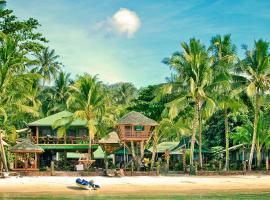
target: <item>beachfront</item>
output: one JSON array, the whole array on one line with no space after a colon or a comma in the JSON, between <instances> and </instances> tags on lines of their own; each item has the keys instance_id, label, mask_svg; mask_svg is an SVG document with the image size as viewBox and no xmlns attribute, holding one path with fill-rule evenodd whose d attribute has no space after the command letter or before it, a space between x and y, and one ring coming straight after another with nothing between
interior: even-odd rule
<instances>
[{"instance_id":1,"label":"beachfront","mask_svg":"<svg viewBox=\"0 0 270 200\"><path fill-rule=\"evenodd\" d=\"M221 193L246 193L267 192L270 188L270 176L264 175L255 176L254 174L249 176L208 176L193 177L189 176L175 177L162 176L156 177L141 176L135 177L110 178L106 177L83 177L86 179L92 179L101 186L101 190L85 190L78 187L75 183L76 177L25 177L19 178L13 177L5 179L1 179L0 184L0 197L24 196L47 195L55 195L70 196L74 195L91 196L111 196L134 195L153 196L164 195L168 196L173 195L202 194Z\"/></svg>"}]
</instances>

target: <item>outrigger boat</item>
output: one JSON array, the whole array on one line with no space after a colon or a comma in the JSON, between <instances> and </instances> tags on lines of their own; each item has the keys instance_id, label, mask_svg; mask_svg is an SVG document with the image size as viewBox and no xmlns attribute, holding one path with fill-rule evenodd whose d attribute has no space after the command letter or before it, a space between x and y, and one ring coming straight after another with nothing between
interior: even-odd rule
<instances>
[{"instance_id":1,"label":"outrigger boat","mask_svg":"<svg viewBox=\"0 0 270 200\"><path fill-rule=\"evenodd\" d=\"M91 189L96 190L100 188L100 186L93 183L95 182L93 180L87 181L84 179L77 178L76 180L76 184L80 187L84 189L93 190Z\"/></svg>"}]
</instances>

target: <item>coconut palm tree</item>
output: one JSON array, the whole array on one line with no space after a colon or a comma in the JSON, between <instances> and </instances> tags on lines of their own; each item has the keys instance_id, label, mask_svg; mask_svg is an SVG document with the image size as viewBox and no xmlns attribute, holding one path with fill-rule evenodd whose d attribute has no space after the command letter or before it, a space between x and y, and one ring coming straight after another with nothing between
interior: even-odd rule
<instances>
[{"instance_id":1,"label":"coconut palm tree","mask_svg":"<svg viewBox=\"0 0 270 200\"><path fill-rule=\"evenodd\" d=\"M242 62L240 68L241 66L241 71L245 76L247 81L247 85L246 89L247 93L252 99L254 107L253 130L252 142L248 166L249 170L251 170L254 152L256 143L257 133L258 116L261 108L260 102L260 98L265 94L265 92L269 90L270 82L270 60L269 47L269 43L260 39L261 40L255 41L254 49L248 50L245 46L244 49L246 50L245 55L246 56Z\"/></svg>"},{"instance_id":2,"label":"coconut palm tree","mask_svg":"<svg viewBox=\"0 0 270 200\"><path fill-rule=\"evenodd\" d=\"M61 71L56 78L54 82L54 85L43 90L42 93L43 93L41 98L44 100L44 107L45 107L43 112L47 112L47 114L55 113L64 110L68 109L67 108L66 102L70 94L70 89L69 87L72 81L71 81L70 77L70 73L66 73Z\"/></svg>"},{"instance_id":3,"label":"coconut palm tree","mask_svg":"<svg viewBox=\"0 0 270 200\"><path fill-rule=\"evenodd\" d=\"M224 116L225 138L226 145L225 146L226 153L224 170L226 171L229 170L229 131L228 116L231 111L236 111L244 105L240 103L240 99L236 92L242 91L236 88L234 82L237 77L232 73L235 65L235 61L237 61L236 50L236 46L232 43L230 35L226 35L223 37L218 35L212 38L209 50L212 52L213 65L212 66L214 78L213 83L213 88L215 92L213 94L215 101L216 99L216 104L220 110L222 110Z\"/></svg>"},{"instance_id":4,"label":"coconut palm tree","mask_svg":"<svg viewBox=\"0 0 270 200\"><path fill-rule=\"evenodd\" d=\"M26 57L26 52L22 52L18 49L15 41L7 35L1 34L0 37L0 92L0 115L7 119L7 113L15 110L23 112L30 113L36 116L40 115L37 109L38 109L34 101L32 93L32 86L34 82L38 77L34 74L28 72L26 68L27 65L31 64L31 60Z\"/></svg>"},{"instance_id":5,"label":"coconut palm tree","mask_svg":"<svg viewBox=\"0 0 270 200\"><path fill-rule=\"evenodd\" d=\"M255 149L256 147L257 166L260 170L261 162L261 156L262 148L269 145L270 135L270 120L269 116L265 114L261 111L258 116L257 130L256 132L256 142ZM252 137L253 137L252 133L254 128L252 122L248 119L245 124L241 126L239 126L235 128L235 133L231 136L235 143L236 142L244 144L251 145L252 143Z\"/></svg>"},{"instance_id":6,"label":"coconut palm tree","mask_svg":"<svg viewBox=\"0 0 270 200\"><path fill-rule=\"evenodd\" d=\"M183 52L173 54L171 58L164 59L164 63L168 65L176 72L177 76L172 83L168 84L164 88L164 90L170 93L179 94L176 98L167 105L170 107L170 116L174 117L178 115L179 111L183 110L189 106L189 105L193 105L194 118L192 128L192 135L190 151L190 165L193 166L193 160L194 147L196 139L196 133L198 128L200 112L203 104L210 115L213 111L215 104L214 102L206 92L206 88L211 84L212 80L212 70L210 67L210 61L207 50L203 44L198 40L193 38L187 43L183 42L181 44ZM201 139L201 135L199 135L200 161L200 166L202 169L202 158L201 147L202 143Z\"/></svg>"},{"instance_id":7,"label":"coconut palm tree","mask_svg":"<svg viewBox=\"0 0 270 200\"><path fill-rule=\"evenodd\" d=\"M155 160L156 158L157 146L159 142L163 139L168 140L168 138L177 138L179 141L179 135L184 132L189 128L185 127L182 123L175 123L171 120L167 118L163 118L159 123L159 124L155 129L152 136L152 146L153 148L152 153L151 166L151 170L153 169Z\"/></svg>"},{"instance_id":8,"label":"coconut palm tree","mask_svg":"<svg viewBox=\"0 0 270 200\"><path fill-rule=\"evenodd\" d=\"M68 108L74 111L73 117L74 119L78 118L87 120L87 124L89 133L89 146L88 153L91 160L91 146L92 140L95 136L97 132L99 122L105 112L106 95L104 91L100 82L98 81L96 76L91 77L88 73L84 75L79 77L79 78L71 87L72 94L68 97L67 104Z\"/></svg>"},{"instance_id":9,"label":"coconut palm tree","mask_svg":"<svg viewBox=\"0 0 270 200\"><path fill-rule=\"evenodd\" d=\"M49 49L49 47L46 47L39 52L35 54L36 62L36 63L38 66L34 68L34 71L42 75L43 78L42 85L44 89L45 82L48 81L50 82L53 78L55 78L61 67L61 63L58 62L59 56L57 55L56 54L54 49L52 50Z\"/></svg>"}]
</instances>

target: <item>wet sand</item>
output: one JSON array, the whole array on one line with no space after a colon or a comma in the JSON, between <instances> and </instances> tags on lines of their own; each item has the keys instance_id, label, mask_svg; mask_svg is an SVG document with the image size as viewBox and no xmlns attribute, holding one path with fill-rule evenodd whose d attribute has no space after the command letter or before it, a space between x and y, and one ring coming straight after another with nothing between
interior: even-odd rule
<instances>
[{"instance_id":1,"label":"wet sand","mask_svg":"<svg viewBox=\"0 0 270 200\"><path fill-rule=\"evenodd\" d=\"M136 195L142 195L146 196L159 195L180 195L197 194L218 193L216 192L225 193L254 192L266 192L270 191L270 176L263 175L259 176L200 176L188 177L190 176L176 177L167 177L163 176L157 177L147 177L143 176L139 177L125 177L119 178L97 177L82 177L87 180L92 179L101 186L101 190L84 190L75 185L75 177L25 177L21 178L11 177L13 178L0 179L0 197L8 196L29 195L87 195L101 196Z\"/></svg>"}]
</instances>

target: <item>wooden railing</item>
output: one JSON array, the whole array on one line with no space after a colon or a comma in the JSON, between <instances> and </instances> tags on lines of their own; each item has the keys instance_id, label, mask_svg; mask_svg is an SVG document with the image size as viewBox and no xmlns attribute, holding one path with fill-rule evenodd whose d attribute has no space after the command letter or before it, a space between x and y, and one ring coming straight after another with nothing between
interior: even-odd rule
<instances>
[{"instance_id":1,"label":"wooden railing","mask_svg":"<svg viewBox=\"0 0 270 200\"><path fill-rule=\"evenodd\" d=\"M125 132L120 134L120 139L123 140L146 140L150 137L151 133L152 132L140 131L125 131Z\"/></svg>"},{"instance_id":2,"label":"wooden railing","mask_svg":"<svg viewBox=\"0 0 270 200\"><path fill-rule=\"evenodd\" d=\"M76 137L74 136L59 137L55 136L42 136L38 138L38 141L36 136L34 136L33 135L32 140L35 144L88 144L89 142L89 140L87 136ZM92 143L95 144L97 143L97 140L92 140Z\"/></svg>"}]
</instances>

